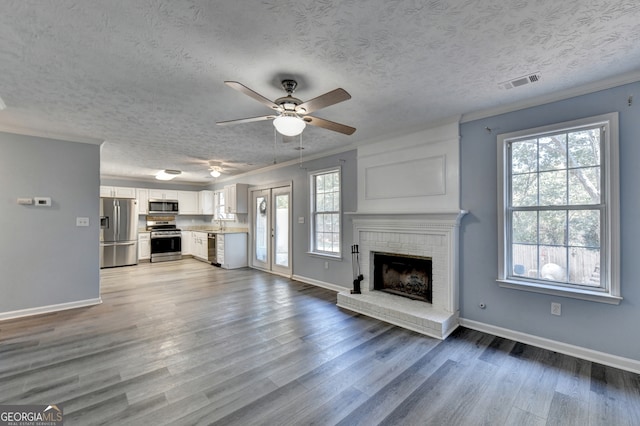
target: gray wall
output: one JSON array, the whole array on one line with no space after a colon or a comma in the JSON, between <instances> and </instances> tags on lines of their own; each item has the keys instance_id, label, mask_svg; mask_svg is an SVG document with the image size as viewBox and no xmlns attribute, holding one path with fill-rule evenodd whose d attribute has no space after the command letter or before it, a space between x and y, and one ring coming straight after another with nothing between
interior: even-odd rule
<instances>
[{"instance_id":1,"label":"gray wall","mask_svg":"<svg viewBox=\"0 0 640 426\"><path fill-rule=\"evenodd\" d=\"M245 175L232 182L217 185L216 190L229 183L245 183L254 186L260 186L293 181L293 274L302 277L344 287L352 287L351 249L352 241L352 222L350 216L343 213L357 211L357 151L353 150L323 158L284 167L256 174ZM342 174L342 218L343 234L342 248L343 256L341 260L335 260L307 254L309 250L310 201L309 196L309 173L336 166L341 166ZM298 224L298 217L305 217L304 224ZM325 269L324 263L328 262L329 269Z\"/></svg>"},{"instance_id":2,"label":"gray wall","mask_svg":"<svg viewBox=\"0 0 640 426\"><path fill-rule=\"evenodd\" d=\"M640 228L637 217L640 210L640 166L640 104L628 105L628 95L640 99L640 82L544 105L462 124L461 129L461 207L471 213L461 221L461 317L472 320L607 353L640 360L640 341L637 337L637 328L640 323L640 286L637 267L640 250ZM502 288L497 286L497 169L496 134L504 133L607 113L619 111L620 126L621 234L621 290L624 300L618 306ZM549 313L551 301L562 303L562 316L553 316ZM478 309L479 302L486 303L486 310ZM493 130L487 133L486 127Z\"/></svg>"},{"instance_id":3,"label":"gray wall","mask_svg":"<svg viewBox=\"0 0 640 426\"><path fill-rule=\"evenodd\" d=\"M0 246L0 314L25 309L99 298L99 238L98 234L100 150L99 145L94 145L4 133L0 133L0 192L3 242ZM41 207L18 205L17 198L43 196L52 197L52 207ZM90 227L76 227L76 217L89 217Z\"/></svg>"}]
</instances>

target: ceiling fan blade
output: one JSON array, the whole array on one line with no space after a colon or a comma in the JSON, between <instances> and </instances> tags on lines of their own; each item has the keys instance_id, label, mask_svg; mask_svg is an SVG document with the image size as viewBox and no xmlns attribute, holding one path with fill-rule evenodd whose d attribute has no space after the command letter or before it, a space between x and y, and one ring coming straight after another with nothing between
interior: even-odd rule
<instances>
[{"instance_id":1,"label":"ceiling fan blade","mask_svg":"<svg viewBox=\"0 0 640 426\"><path fill-rule=\"evenodd\" d=\"M351 99L351 95L342 88L339 88L302 103L296 107L296 111L302 114L307 114L326 107Z\"/></svg>"},{"instance_id":2,"label":"ceiling fan blade","mask_svg":"<svg viewBox=\"0 0 640 426\"><path fill-rule=\"evenodd\" d=\"M349 135L353 134L357 130L353 127L320 118L311 116L304 116L303 119L308 124Z\"/></svg>"},{"instance_id":3,"label":"ceiling fan blade","mask_svg":"<svg viewBox=\"0 0 640 426\"><path fill-rule=\"evenodd\" d=\"M276 104L268 99L249 88L238 82L234 81L225 81L224 83L228 86L247 95L270 108L275 110L279 110L281 108Z\"/></svg>"},{"instance_id":4,"label":"ceiling fan blade","mask_svg":"<svg viewBox=\"0 0 640 426\"><path fill-rule=\"evenodd\" d=\"M264 116L261 116L255 117L224 121L216 122L217 125L221 125L221 126L237 124L253 122L266 120L273 119L277 116L274 115L268 115Z\"/></svg>"}]
</instances>

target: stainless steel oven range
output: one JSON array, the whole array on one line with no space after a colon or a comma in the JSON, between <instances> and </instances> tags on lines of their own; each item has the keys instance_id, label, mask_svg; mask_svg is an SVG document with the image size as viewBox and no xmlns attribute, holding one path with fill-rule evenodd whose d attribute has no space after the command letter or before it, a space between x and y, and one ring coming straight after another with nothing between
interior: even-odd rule
<instances>
[{"instance_id":1,"label":"stainless steel oven range","mask_svg":"<svg viewBox=\"0 0 640 426\"><path fill-rule=\"evenodd\" d=\"M162 217L154 216L153 217L147 216L147 230L150 231L151 255L150 262L161 262L165 261L178 260L182 259L181 246L181 230L176 227L175 216Z\"/></svg>"}]
</instances>

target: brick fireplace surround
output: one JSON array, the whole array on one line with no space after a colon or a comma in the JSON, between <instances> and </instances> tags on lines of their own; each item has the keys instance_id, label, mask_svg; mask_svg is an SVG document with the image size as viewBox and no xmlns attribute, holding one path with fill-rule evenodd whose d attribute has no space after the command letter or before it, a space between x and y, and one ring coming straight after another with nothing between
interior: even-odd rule
<instances>
[{"instance_id":1,"label":"brick fireplace surround","mask_svg":"<svg viewBox=\"0 0 640 426\"><path fill-rule=\"evenodd\" d=\"M460 220L466 212L460 211L451 213L394 215L374 214L353 214L354 243L359 245L361 268L364 279L361 284L363 294L351 294L349 290L338 293L338 306L406 328L423 334L442 339L446 338L458 325L458 231ZM432 257L432 276L433 304L373 290L373 252Z\"/></svg>"}]
</instances>

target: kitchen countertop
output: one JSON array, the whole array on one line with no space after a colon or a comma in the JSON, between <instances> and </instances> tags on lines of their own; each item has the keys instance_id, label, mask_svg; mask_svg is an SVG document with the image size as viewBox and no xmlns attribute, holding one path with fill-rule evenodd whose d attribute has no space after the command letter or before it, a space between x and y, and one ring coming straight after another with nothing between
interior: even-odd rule
<instances>
[{"instance_id":1,"label":"kitchen countertop","mask_svg":"<svg viewBox=\"0 0 640 426\"><path fill-rule=\"evenodd\" d=\"M224 234L243 233L248 233L248 229L244 228L230 228L222 230L218 228L210 228L190 227L182 227L180 231L190 231L210 233ZM145 228L139 228L137 233L149 233L150 231Z\"/></svg>"},{"instance_id":2,"label":"kitchen countertop","mask_svg":"<svg viewBox=\"0 0 640 426\"><path fill-rule=\"evenodd\" d=\"M186 231L205 232L221 234L242 233L248 233L248 229L244 228L227 228L223 230L219 228L202 228L198 227L194 230L193 227L183 227L181 230Z\"/></svg>"}]
</instances>

